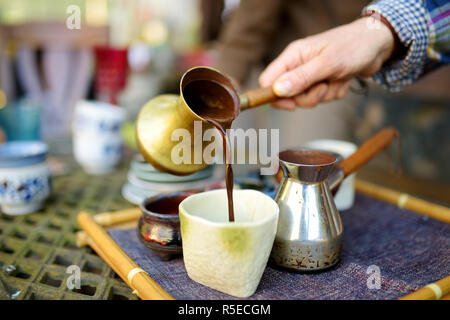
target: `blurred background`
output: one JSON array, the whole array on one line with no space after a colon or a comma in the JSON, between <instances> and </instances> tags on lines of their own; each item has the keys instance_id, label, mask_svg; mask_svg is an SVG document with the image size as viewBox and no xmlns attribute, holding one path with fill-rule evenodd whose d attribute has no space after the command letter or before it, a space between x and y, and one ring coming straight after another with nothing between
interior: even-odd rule
<instances>
[{"instance_id":1,"label":"blurred background","mask_svg":"<svg viewBox=\"0 0 450 320\"><path fill-rule=\"evenodd\" d=\"M258 87L257 78L266 65L290 42L356 19L368 1L332 0L323 1L221 0L13 0L0 0L0 140L5 141L42 139L48 143L53 154L71 154L71 127L74 107L80 99L103 101L125 109L128 121L121 130L130 154L136 153L134 142L134 121L140 108L153 97L162 93L178 93L179 78L188 67L206 65L218 68L233 79L240 90ZM323 104L313 109L304 109L291 112L276 110L266 106L241 114L234 127L247 128L280 128L280 149L298 146L310 140L327 138L348 140L359 144L382 127L395 126L401 132L401 175L396 170L399 154L394 146L391 151L379 156L357 173L360 177L431 200L450 205L450 69L447 65L399 93L391 95L368 81L368 90L364 90L355 82L349 95L341 101Z\"/></svg>"}]
</instances>

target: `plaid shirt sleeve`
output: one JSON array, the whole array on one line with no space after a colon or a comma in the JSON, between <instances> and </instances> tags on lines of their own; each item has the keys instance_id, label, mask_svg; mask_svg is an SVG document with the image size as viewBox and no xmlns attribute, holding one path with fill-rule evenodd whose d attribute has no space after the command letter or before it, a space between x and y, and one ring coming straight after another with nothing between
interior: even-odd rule
<instances>
[{"instance_id":1,"label":"plaid shirt sleeve","mask_svg":"<svg viewBox=\"0 0 450 320\"><path fill-rule=\"evenodd\" d=\"M436 27L438 27L435 22L439 22L439 26L443 25L447 26L443 33L444 38L448 38L450 16L448 10L450 6L449 1L435 0L427 5L427 1L423 0L379 0L372 3L363 9L363 13L370 11L375 12L381 15L389 22L396 33L401 43L407 50L406 56L401 60L393 64L384 66L374 75L374 79L380 84L387 89L394 92L401 90L403 87L412 83L424 73L443 63L448 63L449 53L448 46L442 46L443 53L437 52L435 46L436 40ZM441 19L433 19L432 14L440 15ZM435 8L430 8L431 4Z\"/></svg>"}]
</instances>

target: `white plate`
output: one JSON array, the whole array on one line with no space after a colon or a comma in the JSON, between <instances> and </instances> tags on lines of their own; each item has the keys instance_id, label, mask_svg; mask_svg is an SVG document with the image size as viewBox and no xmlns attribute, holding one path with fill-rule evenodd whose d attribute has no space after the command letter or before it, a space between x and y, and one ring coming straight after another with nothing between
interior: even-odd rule
<instances>
[{"instance_id":1,"label":"white plate","mask_svg":"<svg viewBox=\"0 0 450 320\"><path fill-rule=\"evenodd\" d=\"M140 189L144 190L160 192L172 192L188 190L195 189L202 189L219 180L214 176L207 179L190 182L178 182L168 183L150 182L139 179L132 171L128 171L128 180L130 184Z\"/></svg>"},{"instance_id":2,"label":"white plate","mask_svg":"<svg viewBox=\"0 0 450 320\"><path fill-rule=\"evenodd\" d=\"M137 171L138 170L144 171L147 172L160 172L144 160L141 160L133 159L130 164L132 169Z\"/></svg>"},{"instance_id":3,"label":"white plate","mask_svg":"<svg viewBox=\"0 0 450 320\"><path fill-rule=\"evenodd\" d=\"M151 182L160 182L165 183L194 181L204 179L211 177L214 171L214 167L210 166L204 169L194 173L190 175L182 176L178 176L162 172L157 171L143 170L139 167L142 165L137 166L135 162L131 164L131 171L133 171L136 177L140 178L139 179Z\"/></svg>"}]
</instances>

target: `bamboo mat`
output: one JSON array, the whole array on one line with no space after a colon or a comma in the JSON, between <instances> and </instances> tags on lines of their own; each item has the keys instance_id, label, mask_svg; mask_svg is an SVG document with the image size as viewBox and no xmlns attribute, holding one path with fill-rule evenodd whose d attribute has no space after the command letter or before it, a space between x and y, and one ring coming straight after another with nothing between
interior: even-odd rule
<instances>
[{"instance_id":1,"label":"bamboo mat","mask_svg":"<svg viewBox=\"0 0 450 320\"><path fill-rule=\"evenodd\" d=\"M366 196L357 195L355 206L350 210L341 213L344 226L344 250L342 260L336 269L316 274L293 274L268 267L264 275L256 294L250 298L265 299L393 299L402 297L406 299L434 299L448 296L450 284L450 257L450 232L449 225L409 211L419 205L419 211L442 221L448 221L448 207L436 208L432 203L433 213L429 214L427 204L409 196L405 198L401 193L357 180L356 188L358 192L367 194L387 202L383 202ZM110 230L108 234L93 229L91 224L91 229L86 233L94 235L95 240L90 238L88 242L133 289L145 282L151 284L140 288L141 292L135 292L143 299L169 299L173 297L180 299L232 299L232 297L202 286L190 280L185 272L182 258L163 263L150 251L141 245L137 239L135 230ZM370 265L378 265L381 270L382 284L379 290L367 289L367 269ZM108 246L118 252L119 262L112 262L105 253ZM123 267L125 261L129 262L128 268ZM435 285L427 285L441 279ZM86 224L80 223L85 230ZM130 271L133 275L130 282ZM105 247L105 240L109 245Z\"/></svg>"}]
</instances>

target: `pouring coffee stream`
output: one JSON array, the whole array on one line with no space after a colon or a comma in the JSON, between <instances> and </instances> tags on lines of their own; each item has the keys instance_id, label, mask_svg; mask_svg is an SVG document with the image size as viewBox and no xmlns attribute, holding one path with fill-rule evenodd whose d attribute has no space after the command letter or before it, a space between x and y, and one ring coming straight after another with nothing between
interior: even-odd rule
<instances>
[{"instance_id":1,"label":"pouring coffee stream","mask_svg":"<svg viewBox=\"0 0 450 320\"><path fill-rule=\"evenodd\" d=\"M184 88L183 96L186 102L192 111L214 126L219 132L222 137L222 142L224 153L226 168L225 177L228 203L229 221L234 222L233 190L234 182L233 169L232 171L231 147L227 132L231 127L233 122L238 116L243 102L246 108L275 99L275 96L265 89L260 89L256 92L262 92L262 95L254 92L250 92L250 97L240 98L239 104L233 98L233 93L230 89L218 82L213 80L197 80L187 84Z\"/></svg>"},{"instance_id":2,"label":"pouring coffee stream","mask_svg":"<svg viewBox=\"0 0 450 320\"><path fill-rule=\"evenodd\" d=\"M225 176L228 204L229 222L234 222L233 188L234 184L234 180L232 167L231 148L227 134L227 130L231 128L232 123L239 113L239 105L234 102L231 95L227 95L227 88L215 81L197 80L186 85L184 92L184 96L187 103L195 113L203 118L217 129L222 137L222 142L224 153L226 168Z\"/></svg>"}]
</instances>

